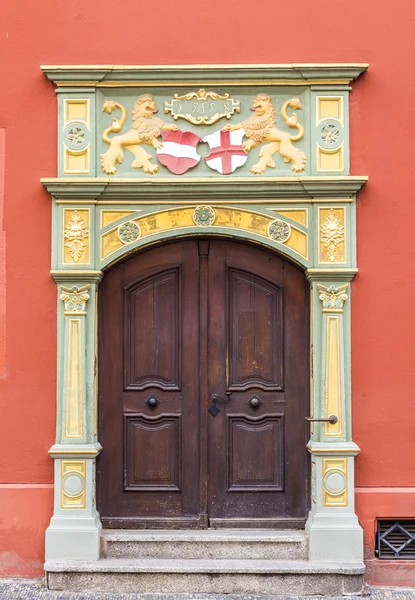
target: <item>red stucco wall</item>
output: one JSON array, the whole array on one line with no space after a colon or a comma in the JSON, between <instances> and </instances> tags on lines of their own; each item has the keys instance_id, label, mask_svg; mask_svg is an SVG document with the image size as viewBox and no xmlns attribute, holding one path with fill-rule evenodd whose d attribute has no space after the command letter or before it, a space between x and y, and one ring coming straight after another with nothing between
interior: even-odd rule
<instances>
[{"instance_id":1,"label":"red stucco wall","mask_svg":"<svg viewBox=\"0 0 415 600\"><path fill-rule=\"evenodd\" d=\"M362 488L379 488L373 494L360 493L357 512L367 517L367 505L376 505L384 487L415 487L413 437L414 426L413 393L415 386L415 282L411 272L414 256L415 195L412 182L415 121L412 103L415 87L411 69L415 47L413 34L415 10L406 0L392 2L315 0L301 3L222 1L131 2L37 1L18 0L3 3L0 18L0 126L5 132L5 149L0 145L0 512L12 511L14 527L5 526L0 541L0 575L40 575L44 527L51 512L51 492L43 485L52 483L52 462L46 453L54 440L55 404L55 340L56 300L55 285L49 276L51 216L49 196L39 183L39 177L56 175L56 100L53 87L38 69L41 64L100 64L346 62L370 62L370 71L354 84L351 99L352 174L369 175L370 181L358 197L358 262L360 271L353 284L353 380L354 438L363 450L357 461L356 482ZM14 502L16 489L9 484L19 484L19 502ZM20 535L30 530L23 549ZM366 525L366 534L372 541L373 527ZM3 155L5 159L4 183L1 168ZM393 492L398 506L401 491ZM32 525L35 513L41 520Z\"/></svg>"}]
</instances>

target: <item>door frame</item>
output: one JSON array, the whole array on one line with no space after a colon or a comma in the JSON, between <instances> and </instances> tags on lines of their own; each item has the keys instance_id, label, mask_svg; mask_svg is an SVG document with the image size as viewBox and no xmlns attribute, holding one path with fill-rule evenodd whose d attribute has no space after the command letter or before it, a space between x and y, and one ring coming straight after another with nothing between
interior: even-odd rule
<instances>
[{"instance_id":1,"label":"door frame","mask_svg":"<svg viewBox=\"0 0 415 600\"><path fill-rule=\"evenodd\" d=\"M69 205L54 197L54 235L60 253L66 244L64 223L68 229L70 219L82 220L89 232L90 253L95 255L95 269L75 269L65 265L52 271L58 290L58 372L57 441L48 453L55 459L55 512L46 534L46 558L98 558L102 525L96 508L95 461L101 449L97 433L97 294L99 284L108 268L132 252L178 237L199 236L224 236L264 246L301 267L310 283L310 327L311 389L310 414L316 418L326 418L334 413L339 419L337 425L315 423L311 427L307 447L311 457L311 508L306 527L309 537L309 557L330 560L361 560L363 550L361 529L354 511L354 458L360 450L351 438L350 283L357 271L355 264L355 199L345 198L340 185L338 199L328 201L317 198L272 203L258 201L258 205L223 206L223 201L208 206L184 203L181 219L177 220L177 201L162 210L165 214L160 229L147 238L141 237L120 247L104 258L99 253L104 238L127 223L141 224L160 210L158 205L147 205L143 216L141 206L130 204L128 216L114 203L84 200ZM335 264L324 264L324 225L328 220L336 222L340 240ZM227 224L200 226L194 220L199 208L211 209L216 218L226 211ZM277 221L287 225L296 245L274 239L269 226ZM111 226L101 227L103 213L112 212ZM252 224L248 230L238 227L241 216ZM307 255L301 255L301 248L307 248ZM174 214L175 228L169 218Z\"/></svg>"}]
</instances>

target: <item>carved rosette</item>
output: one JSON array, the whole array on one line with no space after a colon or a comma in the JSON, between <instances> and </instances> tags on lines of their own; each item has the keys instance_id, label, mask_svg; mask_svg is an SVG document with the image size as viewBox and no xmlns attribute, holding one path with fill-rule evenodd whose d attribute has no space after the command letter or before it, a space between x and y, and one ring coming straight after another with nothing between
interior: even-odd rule
<instances>
[{"instance_id":1,"label":"carved rosette","mask_svg":"<svg viewBox=\"0 0 415 600\"><path fill-rule=\"evenodd\" d=\"M199 206L194 209L193 215L193 220L196 225L200 227L207 227L212 226L214 222L216 217L215 212L212 207L208 206Z\"/></svg>"},{"instance_id":2,"label":"carved rosette","mask_svg":"<svg viewBox=\"0 0 415 600\"><path fill-rule=\"evenodd\" d=\"M132 221L128 221L119 226L118 231L118 236L123 244L129 244L134 242L138 240L141 236L141 229L139 225Z\"/></svg>"},{"instance_id":3,"label":"carved rosette","mask_svg":"<svg viewBox=\"0 0 415 600\"><path fill-rule=\"evenodd\" d=\"M87 246L87 239L89 236L89 229L77 210L75 210L65 227L64 236L66 240L65 246L69 249L69 252L74 262L78 262Z\"/></svg>"},{"instance_id":4,"label":"carved rosette","mask_svg":"<svg viewBox=\"0 0 415 600\"><path fill-rule=\"evenodd\" d=\"M328 287L318 284L318 287L320 291L319 298L323 304L323 312L342 312L344 303L348 298L347 294L345 292L348 287L348 283L338 287L332 285Z\"/></svg>"},{"instance_id":5,"label":"carved rosette","mask_svg":"<svg viewBox=\"0 0 415 600\"><path fill-rule=\"evenodd\" d=\"M330 261L334 262L337 258L339 246L344 243L345 238L344 227L332 208L322 223L320 228L321 234L321 244L327 248L327 254Z\"/></svg>"},{"instance_id":6,"label":"carved rosette","mask_svg":"<svg viewBox=\"0 0 415 600\"><path fill-rule=\"evenodd\" d=\"M287 242L291 235L291 226L287 223L279 219L277 219L269 224L268 229L268 236L273 240L280 243L284 243Z\"/></svg>"},{"instance_id":7,"label":"carved rosette","mask_svg":"<svg viewBox=\"0 0 415 600\"><path fill-rule=\"evenodd\" d=\"M87 301L90 297L88 292L91 285L87 285L80 287L74 286L70 288L62 285L60 299L64 302L65 310L65 314L85 314L86 304Z\"/></svg>"}]
</instances>

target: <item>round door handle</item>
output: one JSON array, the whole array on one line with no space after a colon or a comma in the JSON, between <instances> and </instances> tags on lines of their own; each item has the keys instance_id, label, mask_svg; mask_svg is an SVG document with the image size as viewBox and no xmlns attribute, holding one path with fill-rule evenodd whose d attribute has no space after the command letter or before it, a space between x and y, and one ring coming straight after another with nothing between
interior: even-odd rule
<instances>
[{"instance_id":1,"label":"round door handle","mask_svg":"<svg viewBox=\"0 0 415 600\"><path fill-rule=\"evenodd\" d=\"M260 406L261 402L259 398L255 397L254 397L249 400L249 406L250 404L251 408L256 409Z\"/></svg>"}]
</instances>

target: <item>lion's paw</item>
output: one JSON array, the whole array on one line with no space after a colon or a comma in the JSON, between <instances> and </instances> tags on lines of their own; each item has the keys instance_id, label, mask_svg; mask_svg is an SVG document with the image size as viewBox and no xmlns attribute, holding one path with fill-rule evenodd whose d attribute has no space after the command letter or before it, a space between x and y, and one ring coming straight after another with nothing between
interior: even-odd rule
<instances>
[{"instance_id":1,"label":"lion's paw","mask_svg":"<svg viewBox=\"0 0 415 600\"><path fill-rule=\"evenodd\" d=\"M158 165L154 165L150 163L149 163L143 167L143 171L146 173L150 174L154 174L158 172L159 170L159 169Z\"/></svg>"},{"instance_id":2,"label":"lion's paw","mask_svg":"<svg viewBox=\"0 0 415 600\"><path fill-rule=\"evenodd\" d=\"M292 171L295 172L301 172L305 170L305 165L301 164L293 164L292 167Z\"/></svg>"},{"instance_id":3,"label":"lion's paw","mask_svg":"<svg viewBox=\"0 0 415 600\"><path fill-rule=\"evenodd\" d=\"M264 166L260 163L257 164L252 166L251 169L250 169L253 174L261 174L265 172L266 168L265 166Z\"/></svg>"},{"instance_id":4,"label":"lion's paw","mask_svg":"<svg viewBox=\"0 0 415 600\"><path fill-rule=\"evenodd\" d=\"M107 174L114 174L116 173L116 169L113 163L109 161L108 160L107 156L103 153L101 156L101 164L103 172Z\"/></svg>"}]
</instances>

